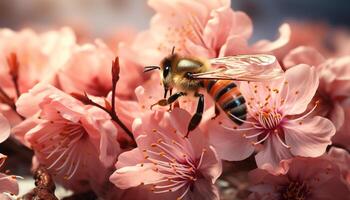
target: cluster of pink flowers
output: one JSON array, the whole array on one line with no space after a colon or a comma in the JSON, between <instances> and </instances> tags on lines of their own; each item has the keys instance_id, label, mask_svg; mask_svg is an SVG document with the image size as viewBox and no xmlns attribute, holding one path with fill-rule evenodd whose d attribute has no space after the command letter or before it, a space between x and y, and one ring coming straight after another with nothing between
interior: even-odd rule
<instances>
[{"instance_id":1,"label":"cluster of pink flowers","mask_svg":"<svg viewBox=\"0 0 350 200\"><path fill-rule=\"evenodd\" d=\"M149 0L147 4L157 12L151 20L149 29L119 41L113 48L101 39L81 44L73 30L68 28L40 33L27 29L16 31L0 28L0 143L10 137L34 151L33 170L41 166L46 168L56 183L77 193L93 191L100 199L220 199L220 193L215 182L225 173L222 161L242 161L251 156L255 157L256 169L250 172L249 199L325 199L345 200L350 198L350 51L338 50L343 53L325 51L326 47L319 40L306 41L297 37L303 30L295 24L282 24L279 30L279 36L275 41L263 40L249 44L253 29L251 19L245 13L232 10L230 0L175 0L171 1ZM174 45L180 55L213 58L242 54L265 53L275 55L284 71L282 78L264 82L239 82L238 86L247 106L247 118L238 126L223 113L213 119L215 103L209 95L205 95L205 107L201 124L185 138L187 127L196 108L196 100L186 96L171 110L167 107L151 106L163 97L163 88L159 73L143 73L144 66L157 64L170 53ZM18 194L17 176L0 173L0 199ZM7 156L0 153L0 168Z\"/></svg>"}]
</instances>

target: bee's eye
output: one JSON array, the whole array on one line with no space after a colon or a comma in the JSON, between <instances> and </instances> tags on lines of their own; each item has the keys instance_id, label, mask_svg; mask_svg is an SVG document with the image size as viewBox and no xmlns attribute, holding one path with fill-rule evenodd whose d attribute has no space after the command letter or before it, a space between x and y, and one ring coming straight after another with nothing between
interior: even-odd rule
<instances>
[{"instance_id":1,"label":"bee's eye","mask_svg":"<svg viewBox=\"0 0 350 200\"><path fill-rule=\"evenodd\" d=\"M170 60L166 60L164 63L163 76L165 79L167 77L171 69L171 61Z\"/></svg>"}]
</instances>

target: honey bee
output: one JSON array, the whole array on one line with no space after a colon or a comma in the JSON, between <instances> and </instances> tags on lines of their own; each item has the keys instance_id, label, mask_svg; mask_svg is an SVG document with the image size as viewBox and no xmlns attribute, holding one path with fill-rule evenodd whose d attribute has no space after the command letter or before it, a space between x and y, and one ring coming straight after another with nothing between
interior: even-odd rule
<instances>
[{"instance_id":1,"label":"honey bee","mask_svg":"<svg viewBox=\"0 0 350 200\"><path fill-rule=\"evenodd\" d=\"M193 95L199 98L196 112L189 122L186 137L188 137L189 132L195 129L200 123L204 109L204 95L200 93L203 89L211 96L216 103L215 112L215 117L220 114L220 111L224 111L227 116L237 125L242 125L247 116L247 108L245 100L234 81L264 81L279 78L283 72L275 56L266 54L246 55L241 55L209 59L194 57L184 57L174 52L174 48L172 53L161 61L160 66L149 66L145 67L145 72L151 71L156 69L160 70L164 88L164 98L155 103L152 107L156 105L165 106L169 105L176 101L180 96ZM170 97L166 99L168 91L172 91L173 87L178 91L174 94L170 94Z\"/></svg>"}]
</instances>

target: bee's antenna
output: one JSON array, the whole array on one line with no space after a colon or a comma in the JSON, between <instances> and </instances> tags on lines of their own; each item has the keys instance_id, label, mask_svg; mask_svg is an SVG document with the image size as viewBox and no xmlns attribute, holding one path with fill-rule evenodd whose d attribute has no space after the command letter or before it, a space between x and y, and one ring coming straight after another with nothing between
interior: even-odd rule
<instances>
[{"instance_id":1,"label":"bee's antenna","mask_svg":"<svg viewBox=\"0 0 350 200\"><path fill-rule=\"evenodd\" d=\"M175 52L175 46L173 46L172 50L172 54L171 52L172 56Z\"/></svg>"},{"instance_id":2,"label":"bee's antenna","mask_svg":"<svg viewBox=\"0 0 350 200\"><path fill-rule=\"evenodd\" d=\"M160 67L158 66L148 66L144 67L144 73L147 72L157 69L160 70Z\"/></svg>"}]
</instances>

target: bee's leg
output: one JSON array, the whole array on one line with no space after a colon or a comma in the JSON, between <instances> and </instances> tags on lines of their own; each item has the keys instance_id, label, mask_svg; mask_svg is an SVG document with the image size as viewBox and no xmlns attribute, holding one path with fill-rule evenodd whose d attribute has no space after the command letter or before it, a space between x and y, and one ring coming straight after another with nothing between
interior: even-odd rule
<instances>
[{"instance_id":1,"label":"bee's leg","mask_svg":"<svg viewBox=\"0 0 350 200\"><path fill-rule=\"evenodd\" d=\"M188 137L190 131L194 130L200 123L202 118L202 115L204 111L204 95L202 94L196 93L195 96L198 97L199 97L197 108L196 112L193 117L192 117L188 126L188 130L186 136L184 137Z\"/></svg>"},{"instance_id":2,"label":"bee's leg","mask_svg":"<svg viewBox=\"0 0 350 200\"><path fill-rule=\"evenodd\" d=\"M170 104L169 107L168 111L171 111L173 108L173 104ZM172 89L169 90L169 95L172 96Z\"/></svg>"},{"instance_id":3,"label":"bee's leg","mask_svg":"<svg viewBox=\"0 0 350 200\"><path fill-rule=\"evenodd\" d=\"M157 105L161 106L165 106L169 105L177 100L179 97L184 96L187 94L183 92L178 92L172 95L167 99L162 99L160 100L156 103L150 106L152 107L150 107L152 110L153 106Z\"/></svg>"},{"instance_id":4,"label":"bee's leg","mask_svg":"<svg viewBox=\"0 0 350 200\"><path fill-rule=\"evenodd\" d=\"M211 118L213 120L217 118L220 114L220 110L217 104L215 104L215 116Z\"/></svg>"}]
</instances>

